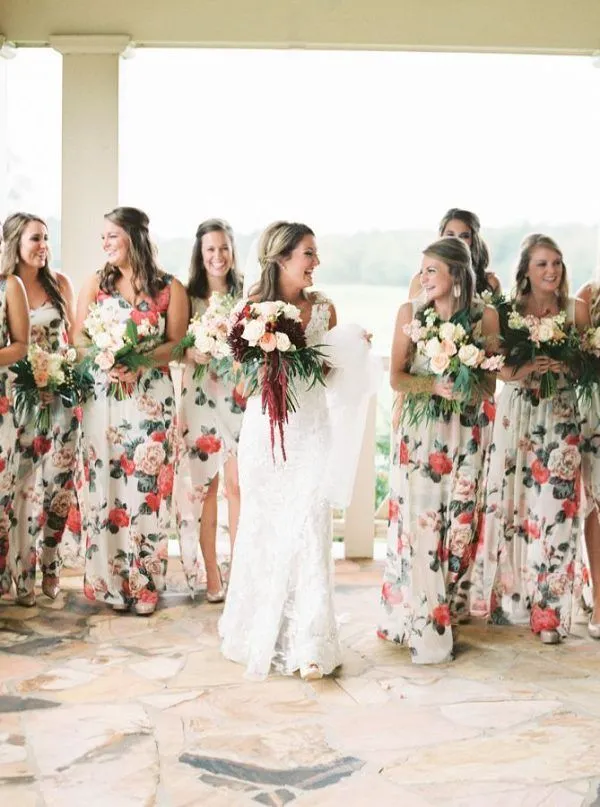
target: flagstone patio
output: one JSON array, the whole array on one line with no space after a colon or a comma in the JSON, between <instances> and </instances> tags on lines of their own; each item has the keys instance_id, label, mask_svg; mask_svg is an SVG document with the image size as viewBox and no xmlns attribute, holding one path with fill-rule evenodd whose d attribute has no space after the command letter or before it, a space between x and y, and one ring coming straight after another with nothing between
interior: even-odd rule
<instances>
[{"instance_id":1,"label":"flagstone patio","mask_svg":"<svg viewBox=\"0 0 600 807\"><path fill-rule=\"evenodd\" d=\"M600 804L600 643L589 640L580 624L577 635L561 646L543 646L525 629L470 624L460 629L455 662L437 667L412 666L407 651L377 639L375 629L381 563L337 561L336 596L344 649L344 665L335 677L311 683L275 676L266 682L247 682L240 667L221 658L216 626L221 608L183 595L177 572L157 614L149 618L118 614L83 599L80 576L65 575L63 589L55 603L40 594L37 608L27 609L0 600L0 806L5 807L235 807L245 805L423 807L442 804L446 807L565 807Z\"/></svg>"}]
</instances>

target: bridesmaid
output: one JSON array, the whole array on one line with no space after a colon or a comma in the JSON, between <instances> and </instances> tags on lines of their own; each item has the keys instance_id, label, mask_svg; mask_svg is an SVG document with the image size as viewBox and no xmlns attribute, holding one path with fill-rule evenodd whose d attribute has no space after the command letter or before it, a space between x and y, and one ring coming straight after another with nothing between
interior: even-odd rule
<instances>
[{"instance_id":1,"label":"bridesmaid","mask_svg":"<svg viewBox=\"0 0 600 807\"><path fill-rule=\"evenodd\" d=\"M232 553L238 524L240 503L237 462L237 446L245 400L232 385L208 372L200 382L193 381L193 373L197 363L204 363L210 358L192 347L187 352L179 420L184 444L180 466L176 475L176 497L179 507L178 523L182 548L182 558L188 579L193 582L198 534L206 572L206 600L211 603L223 602L225 595L223 581L216 553L217 517L217 497L220 469L223 469L229 519L229 533ZM228 294L237 299L241 296L242 284L238 273L233 231L228 223L219 219L210 219L201 223L197 230L190 265L188 287L192 315L205 313L212 292Z\"/></svg>"},{"instance_id":2,"label":"bridesmaid","mask_svg":"<svg viewBox=\"0 0 600 807\"><path fill-rule=\"evenodd\" d=\"M18 424L18 475L15 494L15 522L9 555L9 565L16 584L18 602L29 607L35 604L36 549L41 545L40 559L43 593L54 600L58 594L61 563L61 544L71 506L76 506L74 479L80 442L80 407L66 408L58 398L49 394L48 403L52 410L51 433L38 432L32 417ZM74 321L74 297L72 285L67 276L49 268L48 230L44 221L36 216L19 212L8 217L4 224L4 248L2 254L2 275L16 274L25 286L29 309L32 342L51 352L67 351L71 343L71 328Z\"/></svg>"},{"instance_id":3,"label":"bridesmaid","mask_svg":"<svg viewBox=\"0 0 600 807\"><path fill-rule=\"evenodd\" d=\"M489 392L482 401L466 408L463 414L441 415L417 426L401 423L396 439L398 447L393 453L390 480L390 519L378 633L379 637L409 646L413 662L423 664L450 661L453 656L452 626L468 615L469 575L477 541L477 506L479 489L482 482L485 450L494 415L493 381L490 377ZM420 309L431 307L445 321L459 312L467 312L475 334L485 337L498 332L497 312L474 296L475 280L468 247L458 238L443 238L424 249L420 280L426 300L405 303L399 309L392 348L390 371L391 386L396 392L420 393L449 400L453 398L452 383L439 376L431 375L404 329ZM405 396L403 410L409 405Z\"/></svg>"},{"instance_id":4,"label":"bridesmaid","mask_svg":"<svg viewBox=\"0 0 600 807\"><path fill-rule=\"evenodd\" d=\"M493 622L529 623L543 643L555 644L569 633L578 558L581 461L581 425L576 392L560 363L545 357L540 357L515 372L509 366L499 372L504 384L498 400L498 409L492 439L486 487L486 505L483 540L478 552L475 599L482 596L484 600L474 603L474 611L490 611ZM512 298L514 308L521 314L540 318L566 312L568 321L581 330L590 325L586 303L568 296L567 272L560 249L552 239L542 234L530 234L522 242ZM558 392L551 398L539 399L540 374L548 370L559 373Z\"/></svg>"},{"instance_id":5,"label":"bridesmaid","mask_svg":"<svg viewBox=\"0 0 600 807\"><path fill-rule=\"evenodd\" d=\"M582 450L582 477L585 490L586 511L585 516L585 538L591 576L593 599L593 608L588 625L588 631L591 638L600 639L600 388L596 384L590 402L581 405L583 419L582 426L583 435ZM584 285L576 295L588 308L592 327L600 327L600 284L595 280Z\"/></svg>"},{"instance_id":6,"label":"bridesmaid","mask_svg":"<svg viewBox=\"0 0 600 807\"><path fill-rule=\"evenodd\" d=\"M126 611L132 604L137 615L151 614L155 610L167 565L173 473L174 390L168 367L173 347L185 336L188 320L188 299L182 284L158 267L148 228L148 216L137 208L119 207L106 215L102 241L108 263L87 281L79 297L75 335L77 346L85 346L84 322L93 303L117 310L119 318L158 327L157 346L149 352L153 366L134 373L118 368L96 374L95 398L84 407L85 457L89 479L88 506L84 519L84 529L87 539L84 591L87 597L108 603L117 611ZM122 401L108 395L107 390L111 380L135 384L133 394Z\"/></svg>"},{"instance_id":7,"label":"bridesmaid","mask_svg":"<svg viewBox=\"0 0 600 807\"><path fill-rule=\"evenodd\" d=\"M475 291L479 296L485 292L496 294L501 293L501 286L498 277L488 269L490 258L488 247L480 234L480 221L477 215L473 212L456 208L450 208L440 222L438 233L441 238L448 237L458 237L470 248L472 266L476 280ZM413 299L422 293L419 273L412 279L409 291L409 299Z\"/></svg>"},{"instance_id":8,"label":"bridesmaid","mask_svg":"<svg viewBox=\"0 0 600 807\"><path fill-rule=\"evenodd\" d=\"M7 564L9 549L9 536L14 515L14 495L17 455L14 449L17 431L10 395L8 375L8 366L26 356L29 337L29 314L26 294L22 283L17 276L0 274L0 594L8 593L12 583L11 569ZM2 248L2 230L0 226L0 251Z\"/></svg>"}]
</instances>

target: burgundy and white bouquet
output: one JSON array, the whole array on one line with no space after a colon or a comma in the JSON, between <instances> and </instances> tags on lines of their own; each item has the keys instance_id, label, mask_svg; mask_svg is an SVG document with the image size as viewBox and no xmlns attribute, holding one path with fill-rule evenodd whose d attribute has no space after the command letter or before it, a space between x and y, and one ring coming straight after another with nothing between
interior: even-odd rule
<instances>
[{"instance_id":1,"label":"burgundy and white bouquet","mask_svg":"<svg viewBox=\"0 0 600 807\"><path fill-rule=\"evenodd\" d=\"M403 329L415 345L416 354L422 358L429 373L452 383L455 396L452 400L424 393L407 393L404 398L403 417L411 425L418 425L421 421L462 412L473 404L478 397L482 398L484 394L483 384L486 373L495 373L503 366L504 358L501 354L486 354L484 340L475 334L474 325L466 311L459 312L446 321L442 320L433 307L429 306L418 311L414 319Z\"/></svg>"},{"instance_id":2,"label":"burgundy and white bouquet","mask_svg":"<svg viewBox=\"0 0 600 807\"><path fill-rule=\"evenodd\" d=\"M241 370L246 382L246 395L251 395L260 388L263 412L267 412L269 417L273 458L274 452L275 429L279 432L282 457L286 459L284 440L284 425L288 420L289 413L296 411L298 401L294 386L296 382L305 383L310 390L316 383L324 384L323 365L324 356L318 347L308 347L301 322L300 311L297 307L282 301L268 301L257 303L239 303L232 312L228 341L233 358L241 365Z\"/></svg>"},{"instance_id":3,"label":"burgundy and white bouquet","mask_svg":"<svg viewBox=\"0 0 600 807\"><path fill-rule=\"evenodd\" d=\"M76 362L77 356L75 349L71 347L63 351L50 352L33 343L29 347L27 356L12 365L9 369L15 374L12 383L16 416L20 420L30 417L35 411L35 430L41 433L46 433L50 430L52 418L51 403L56 396L65 407L72 407L79 403L93 387L93 379L85 369L78 366Z\"/></svg>"},{"instance_id":4,"label":"burgundy and white bouquet","mask_svg":"<svg viewBox=\"0 0 600 807\"><path fill-rule=\"evenodd\" d=\"M148 352L156 347L160 340L159 319L157 312L152 310L144 311L137 309L127 318L123 320L118 302L106 301L101 304L93 304L84 323L84 329L91 342L91 346L84 361L87 366L94 366L105 373L117 367L134 372L153 366ZM135 383L121 380L110 382L106 394L119 400L123 400L134 395Z\"/></svg>"},{"instance_id":5,"label":"burgundy and white bouquet","mask_svg":"<svg viewBox=\"0 0 600 807\"><path fill-rule=\"evenodd\" d=\"M197 364L193 374L194 381L201 381L204 376L209 369L218 376L223 376L230 372L232 368L231 350L227 341L229 326L229 320L235 301L232 295L213 292L209 300L208 307L204 313L195 315L190 322L186 335L173 350L173 357L181 361L187 348L195 347L199 352L209 355L210 359L206 364Z\"/></svg>"},{"instance_id":6,"label":"burgundy and white bouquet","mask_svg":"<svg viewBox=\"0 0 600 807\"><path fill-rule=\"evenodd\" d=\"M575 326L567 322L566 312L541 317L520 314L513 306L507 316L506 326L503 330L503 343L506 354L506 366L513 366L516 370L540 356L544 356L560 362L574 371L577 376L581 370L582 354L581 338ZM549 370L540 375L539 390L539 399L551 398L557 390L558 374Z\"/></svg>"}]
</instances>

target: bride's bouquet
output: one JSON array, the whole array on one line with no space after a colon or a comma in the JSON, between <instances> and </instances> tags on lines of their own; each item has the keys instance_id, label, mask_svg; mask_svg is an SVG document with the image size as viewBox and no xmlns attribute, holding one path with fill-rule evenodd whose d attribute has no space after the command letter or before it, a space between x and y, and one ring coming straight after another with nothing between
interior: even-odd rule
<instances>
[{"instance_id":1,"label":"bride's bouquet","mask_svg":"<svg viewBox=\"0 0 600 807\"><path fill-rule=\"evenodd\" d=\"M310 390L317 383L324 384L323 367L324 356L318 348L307 346L299 310L296 306L280 301L269 301L260 303L241 303L232 311L228 341L234 359L240 363L242 372L246 380L246 395L250 395L260 388L262 400L262 409L268 413L270 424L272 453L274 458L275 428L279 433L282 456L286 459L284 440L284 425L288 420L289 413L297 411L298 401L294 386L296 381L305 382Z\"/></svg>"},{"instance_id":2,"label":"bride's bouquet","mask_svg":"<svg viewBox=\"0 0 600 807\"><path fill-rule=\"evenodd\" d=\"M195 315L190 322L186 335L173 350L173 357L177 360L182 360L186 350L192 347L196 348L199 352L207 354L210 358L206 364L197 364L193 374L193 379L198 382L202 380L204 376L209 369L218 376L228 375L232 368L231 350L227 341L229 326L229 320L235 301L232 295L213 292L206 310L202 315Z\"/></svg>"},{"instance_id":3,"label":"bride's bouquet","mask_svg":"<svg viewBox=\"0 0 600 807\"><path fill-rule=\"evenodd\" d=\"M573 370L581 369L582 349L580 336L574 325L567 324L565 312L539 318L533 315L522 315L512 306L506 320L506 326L503 330L503 343L506 354L506 364L516 370L540 356L544 356L560 362ZM540 375L539 399L551 398L557 390L558 374L549 370Z\"/></svg>"},{"instance_id":4,"label":"bride's bouquet","mask_svg":"<svg viewBox=\"0 0 600 807\"><path fill-rule=\"evenodd\" d=\"M91 346L84 361L84 365L88 367L92 365L105 373L117 367L133 372L152 366L152 361L147 353L159 344L160 335L158 315L153 311L143 311L136 309L131 316L123 321L119 315L120 311L117 303L107 301L101 304L93 304L84 323L84 329L91 342ZM123 400L134 395L135 383L120 381L111 381L107 389L108 396Z\"/></svg>"},{"instance_id":5,"label":"bride's bouquet","mask_svg":"<svg viewBox=\"0 0 600 807\"><path fill-rule=\"evenodd\" d=\"M449 400L438 396L422 393L407 393L404 398L403 419L410 425L417 425L423 421L462 412L473 404L478 397L483 397L485 374L497 372L504 364L504 357L498 354L487 355L482 339L475 336L472 322L466 312L462 311L454 315L447 321L442 320L433 307L429 306L417 312L414 319L404 327L404 331L415 345L416 354L423 358L430 374L452 382L455 398Z\"/></svg>"},{"instance_id":6,"label":"bride's bouquet","mask_svg":"<svg viewBox=\"0 0 600 807\"><path fill-rule=\"evenodd\" d=\"M56 396L65 407L73 407L83 400L93 388L93 379L87 370L76 363L77 355L74 348L70 348L63 352L52 352L44 350L36 344L30 344L27 356L9 367L14 374L13 385L14 405L17 418L22 421L35 413L35 428L38 433L47 433L50 429L52 421L51 402Z\"/></svg>"}]
</instances>

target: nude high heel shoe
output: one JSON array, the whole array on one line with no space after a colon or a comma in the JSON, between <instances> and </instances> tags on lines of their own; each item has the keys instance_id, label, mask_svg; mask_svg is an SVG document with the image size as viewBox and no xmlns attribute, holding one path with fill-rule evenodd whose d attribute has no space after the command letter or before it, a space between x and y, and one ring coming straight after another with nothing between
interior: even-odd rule
<instances>
[{"instance_id":1,"label":"nude high heel shoe","mask_svg":"<svg viewBox=\"0 0 600 807\"><path fill-rule=\"evenodd\" d=\"M212 593L207 590L206 593L206 600L208 603L215 604L224 602L225 598L225 588L221 571L219 564L217 564L217 569L220 583L220 587L218 591L214 593Z\"/></svg>"}]
</instances>

